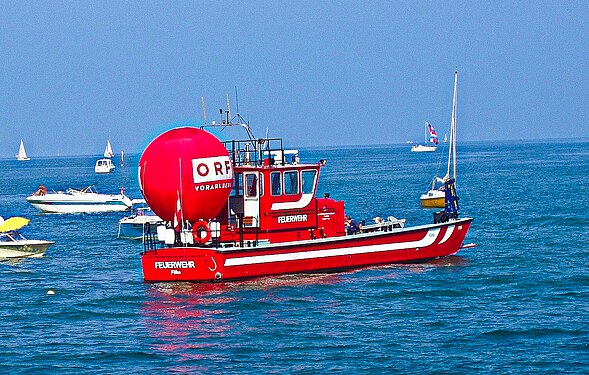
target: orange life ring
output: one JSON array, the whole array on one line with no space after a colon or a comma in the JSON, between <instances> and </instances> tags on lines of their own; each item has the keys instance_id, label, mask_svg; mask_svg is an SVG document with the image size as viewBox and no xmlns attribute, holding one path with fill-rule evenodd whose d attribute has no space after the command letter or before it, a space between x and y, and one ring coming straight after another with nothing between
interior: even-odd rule
<instances>
[{"instance_id":1,"label":"orange life ring","mask_svg":"<svg viewBox=\"0 0 589 375\"><path fill-rule=\"evenodd\" d=\"M193 224L192 231L193 237L196 243L202 245L209 241L212 237L210 229L207 222L203 220L199 220Z\"/></svg>"}]
</instances>

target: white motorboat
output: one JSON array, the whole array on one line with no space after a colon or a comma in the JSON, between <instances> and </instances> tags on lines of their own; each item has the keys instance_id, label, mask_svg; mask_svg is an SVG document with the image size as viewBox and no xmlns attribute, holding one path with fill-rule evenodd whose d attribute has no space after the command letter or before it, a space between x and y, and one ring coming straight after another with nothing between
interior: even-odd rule
<instances>
[{"instance_id":1,"label":"white motorboat","mask_svg":"<svg viewBox=\"0 0 589 375\"><path fill-rule=\"evenodd\" d=\"M25 199L36 208L43 212L52 213L81 213L104 212L125 211L131 208L132 204L131 199L123 194L110 195L108 194L100 194L95 191L92 185L84 189L79 190L70 188L64 192L60 191L43 194L38 191Z\"/></svg>"},{"instance_id":2,"label":"white motorboat","mask_svg":"<svg viewBox=\"0 0 589 375\"><path fill-rule=\"evenodd\" d=\"M25 149L24 144L22 139L21 138L19 150L17 155L16 156L17 160L22 161L29 161L30 159L27 155Z\"/></svg>"},{"instance_id":3,"label":"white motorboat","mask_svg":"<svg viewBox=\"0 0 589 375\"><path fill-rule=\"evenodd\" d=\"M119 221L119 226L117 238L121 238L133 240L142 240L149 225L162 221L162 219L153 212L150 207L147 206L145 200L133 200L133 204L142 204L145 206L133 208L133 213L129 216L124 218Z\"/></svg>"},{"instance_id":4,"label":"white motorboat","mask_svg":"<svg viewBox=\"0 0 589 375\"><path fill-rule=\"evenodd\" d=\"M2 223L0 226L0 259L31 257L42 257L49 247L55 243L54 241L38 240L31 240L24 237L19 231L23 227L29 223L29 219L18 217L13 217L4 221L1 217L0 220Z\"/></svg>"},{"instance_id":5,"label":"white motorboat","mask_svg":"<svg viewBox=\"0 0 589 375\"><path fill-rule=\"evenodd\" d=\"M99 174L103 174L110 173L115 167L115 166L111 159L105 158L104 159L100 159L96 161L95 168L95 173Z\"/></svg>"}]
</instances>

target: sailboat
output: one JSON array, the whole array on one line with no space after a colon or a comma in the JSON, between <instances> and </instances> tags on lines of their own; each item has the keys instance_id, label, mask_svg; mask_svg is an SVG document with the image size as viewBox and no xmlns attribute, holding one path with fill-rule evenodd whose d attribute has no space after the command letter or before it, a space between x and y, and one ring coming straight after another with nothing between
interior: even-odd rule
<instances>
[{"instance_id":1,"label":"sailboat","mask_svg":"<svg viewBox=\"0 0 589 375\"><path fill-rule=\"evenodd\" d=\"M25 150L23 141L21 138L19 150L17 155L16 156L17 160L22 161L27 161L31 159L27 156L27 155Z\"/></svg>"},{"instance_id":2,"label":"sailboat","mask_svg":"<svg viewBox=\"0 0 589 375\"><path fill-rule=\"evenodd\" d=\"M104 174L109 173L115 168L114 164L110 158L114 157L114 153L109 139L108 141L103 155L105 158L97 160L95 166L95 173L100 174Z\"/></svg>"},{"instance_id":3,"label":"sailboat","mask_svg":"<svg viewBox=\"0 0 589 375\"><path fill-rule=\"evenodd\" d=\"M447 171L446 175L442 178L435 176L432 181L431 189L420 197L420 202L422 207L433 208L444 208L446 204L446 191L450 182L453 189L456 179L456 115L457 91L458 73L456 70L455 75L452 116L451 121L449 146L448 151L448 158ZM442 185L436 188L438 184Z\"/></svg>"},{"instance_id":4,"label":"sailboat","mask_svg":"<svg viewBox=\"0 0 589 375\"><path fill-rule=\"evenodd\" d=\"M110 140L108 140L107 143L104 153L104 157L110 158L114 157L114 153L111 145Z\"/></svg>"},{"instance_id":5,"label":"sailboat","mask_svg":"<svg viewBox=\"0 0 589 375\"><path fill-rule=\"evenodd\" d=\"M432 152L436 151L438 142L438 137L436 132L432 125L427 121L425 121L424 136L424 145L419 144L417 145L413 145L411 149L412 152ZM428 134L429 136L429 142L428 139Z\"/></svg>"}]
</instances>

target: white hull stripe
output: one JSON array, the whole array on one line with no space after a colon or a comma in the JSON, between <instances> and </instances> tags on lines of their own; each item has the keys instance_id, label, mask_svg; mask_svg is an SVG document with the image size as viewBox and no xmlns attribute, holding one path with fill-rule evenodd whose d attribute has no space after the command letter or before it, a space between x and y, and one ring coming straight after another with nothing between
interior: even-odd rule
<instances>
[{"instance_id":1,"label":"white hull stripe","mask_svg":"<svg viewBox=\"0 0 589 375\"><path fill-rule=\"evenodd\" d=\"M456 225L450 225L452 226L448 226L444 236L440 242L438 243L441 244L447 241L450 237L454 230L455 226Z\"/></svg>"},{"instance_id":2,"label":"white hull stripe","mask_svg":"<svg viewBox=\"0 0 589 375\"><path fill-rule=\"evenodd\" d=\"M303 208L309 205L314 195L315 194L302 194L301 198L298 200L300 201L292 202L272 203L271 210L279 210L290 209Z\"/></svg>"},{"instance_id":3,"label":"white hull stripe","mask_svg":"<svg viewBox=\"0 0 589 375\"><path fill-rule=\"evenodd\" d=\"M94 204L64 205L42 204L32 203L33 206L39 210L44 212L59 213L73 213L96 212L101 212L124 211L128 209L127 205L118 204Z\"/></svg>"},{"instance_id":4,"label":"white hull stripe","mask_svg":"<svg viewBox=\"0 0 589 375\"><path fill-rule=\"evenodd\" d=\"M85 206L100 205L127 205L123 201L117 200L113 200L111 201L98 201L94 202L84 201L39 201L31 202L31 204L36 205L53 205L57 206L72 205L81 205Z\"/></svg>"},{"instance_id":5,"label":"white hull stripe","mask_svg":"<svg viewBox=\"0 0 589 375\"><path fill-rule=\"evenodd\" d=\"M227 266L235 266L278 262L319 258L370 253L385 251L409 249L413 248L426 247L433 244L436 240L440 232L440 228L434 228L429 230L421 240L406 242L387 244L383 244L367 246L358 246L352 247L321 250L315 250L282 254L277 254L243 257L226 259L224 265Z\"/></svg>"}]
</instances>

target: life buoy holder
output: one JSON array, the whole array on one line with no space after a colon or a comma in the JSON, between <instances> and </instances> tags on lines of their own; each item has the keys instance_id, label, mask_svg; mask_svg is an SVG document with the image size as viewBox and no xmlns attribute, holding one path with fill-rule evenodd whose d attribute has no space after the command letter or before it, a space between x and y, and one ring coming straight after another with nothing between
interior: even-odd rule
<instances>
[{"instance_id":1,"label":"life buoy holder","mask_svg":"<svg viewBox=\"0 0 589 375\"><path fill-rule=\"evenodd\" d=\"M203 220L199 220L193 224L192 231L193 237L196 243L203 245L211 239L211 231L207 222Z\"/></svg>"}]
</instances>

